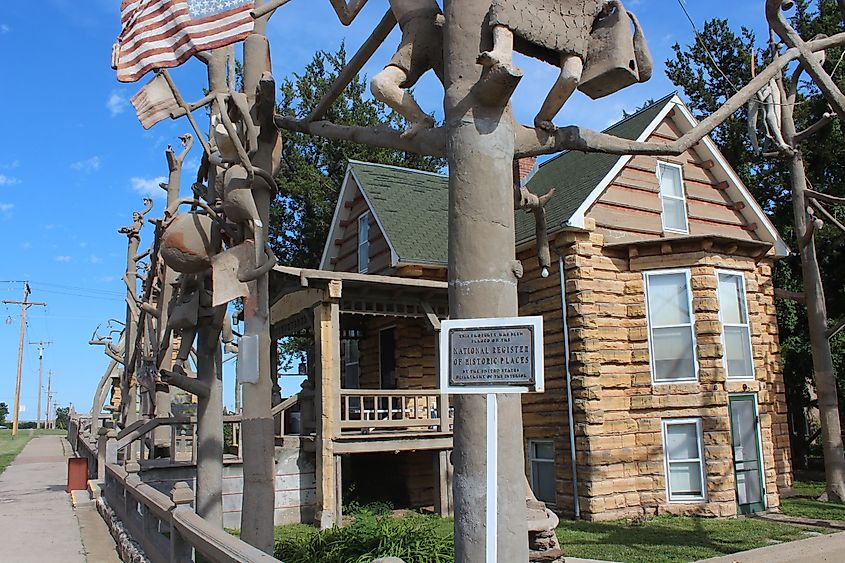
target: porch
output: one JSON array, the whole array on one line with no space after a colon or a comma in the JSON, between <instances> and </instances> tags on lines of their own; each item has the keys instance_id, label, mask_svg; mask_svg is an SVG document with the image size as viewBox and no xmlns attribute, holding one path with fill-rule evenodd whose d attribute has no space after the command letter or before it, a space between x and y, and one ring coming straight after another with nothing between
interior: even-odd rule
<instances>
[{"instance_id":1,"label":"porch","mask_svg":"<svg viewBox=\"0 0 845 563\"><path fill-rule=\"evenodd\" d=\"M432 458L431 478L426 470L424 481L433 480L433 506L440 514L450 513L450 466L447 454L452 447L452 415L448 396L438 390L437 348L440 320L448 315L448 287L447 282L276 266L271 277L271 337L276 340L287 337L314 337L306 379L296 401L279 410L281 433L313 437L316 458L317 520L323 528L341 522L344 469L353 465L350 456L406 455L421 455ZM285 413L299 409L297 418ZM408 476L408 490L413 487Z\"/></svg>"}]
</instances>

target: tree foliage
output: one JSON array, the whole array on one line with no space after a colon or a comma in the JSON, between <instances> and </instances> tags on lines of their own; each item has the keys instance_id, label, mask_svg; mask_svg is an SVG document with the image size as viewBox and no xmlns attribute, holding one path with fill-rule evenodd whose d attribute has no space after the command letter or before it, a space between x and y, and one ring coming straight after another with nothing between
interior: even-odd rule
<instances>
[{"instance_id":1,"label":"tree foliage","mask_svg":"<svg viewBox=\"0 0 845 563\"><path fill-rule=\"evenodd\" d=\"M674 57L666 62L668 77L678 86L682 87L693 113L700 119L712 113L752 78L752 55L759 69L772 59L768 38L759 42L753 32L743 27L736 33L725 19L713 19L705 23L700 40L689 46L673 45ZM793 250L798 249L794 233L790 183L785 164L779 159L754 155L746 131L747 110L742 108L712 133L713 139L767 213ZM797 303L781 299L778 303L778 320L785 376L792 409L811 404L806 384L812 381L812 364L805 308ZM845 140L841 124L835 120L801 147L811 185L817 190L839 196L845 196ZM816 237L827 302L828 317L834 321L845 315L845 272L841 266L843 258L843 233L829 224ZM820 33L832 35L841 31L842 21L836 0L799 0L791 23L806 40ZM820 93L804 74L799 84L799 93L795 111L796 126L799 131L818 120L829 107ZM796 291L802 290L800 261L797 254L778 262L775 275L776 287ZM840 390L840 412L845 404L845 338L841 335L831 342ZM845 63L841 62L843 49L828 49L826 67L841 88L845 87ZM845 209L830 209L841 220L845 215ZM794 64L787 73L785 80L789 83Z\"/></svg>"},{"instance_id":2,"label":"tree foliage","mask_svg":"<svg viewBox=\"0 0 845 563\"><path fill-rule=\"evenodd\" d=\"M277 177L279 193L271 209L271 244L281 263L301 267L317 267L321 256L348 161L357 160L408 167L428 171L437 171L445 165L445 160L395 150L372 147L351 142L330 140L282 130L283 145L281 169ZM342 44L336 52L318 51L301 74L294 74L282 83L279 113L301 119L306 118L317 105L347 63L346 47ZM385 123L402 130L407 125L404 119L383 104L369 97L367 78L358 76L345 90L325 114L325 119L344 125L373 126Z\"/></svg>"},{"instance_id":3,"label":"tree foliage","mask_svg":"<svg viewBox=\"0 0 845 563\"><path fill-rule=\"evenodd\" d=\"M57 407L56 410L55 424L55 428L60 429L67 429L69 421L70 413L70 407Z\"/></svg>"},{"instance_id":4,"label":"tree foliage","mask_svg":"<svg viewBox=\"0 0 845 563\"><path fill-rule=\"evenodd\" d=\"M0 402L0 425L2 425L6 423L6 417L9 413L9 409L7 404L4 402Z\"/></svg>"}]
</instances>

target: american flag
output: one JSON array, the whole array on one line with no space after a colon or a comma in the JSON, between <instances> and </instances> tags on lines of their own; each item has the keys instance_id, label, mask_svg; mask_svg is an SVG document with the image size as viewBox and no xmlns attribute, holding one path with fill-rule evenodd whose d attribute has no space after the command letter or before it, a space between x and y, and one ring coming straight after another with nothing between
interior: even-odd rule
<instances>
[{"instance_id":1,"label":"american flag","mask_svg":"<svg viewBox=\"0 0 845 563\"><path fill-rule=\"evenodd\" d=\"M159 74L143 87L130 100L143 127L148 129L160 121L171 116L172 112L178 110L179 106L173 92L163 74Z\"/></svg>"},{"instance_id":2,"label":"american flag","mask_svg":"<svg viewBox=\"0 0 845 563\"><path fill-rule=\"evenodd\" d=\"M121 33L113 47L112 65L117 71L117 79L122 82L135 82L152 69L176 67L198 52L218 48L243 40L252 31L254 23L249 13L254 8L254 0L123 0L121 7Z\"/></svg>"}]
</instances>

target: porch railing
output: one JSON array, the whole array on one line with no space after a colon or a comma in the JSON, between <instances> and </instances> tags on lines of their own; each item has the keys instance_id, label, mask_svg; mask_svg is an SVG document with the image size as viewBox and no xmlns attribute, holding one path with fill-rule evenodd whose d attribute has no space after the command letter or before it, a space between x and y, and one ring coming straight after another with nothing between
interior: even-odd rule
<instances>
[{"instance_id":1,"label":"porch railing","mask_svg":"<svg viewBox=\"0 0 845 563\"><path fill-rule=\"evenodd\" d=\"M362 433L384 431L419 431L424 430L449 432L451 428L451 417L447 395L443 395L435 390L385 390L363 389L342 389L340 393L341 405L341 415L340 426L341 432L353 432L357 431Z\"/></svg>"}]
</instances>

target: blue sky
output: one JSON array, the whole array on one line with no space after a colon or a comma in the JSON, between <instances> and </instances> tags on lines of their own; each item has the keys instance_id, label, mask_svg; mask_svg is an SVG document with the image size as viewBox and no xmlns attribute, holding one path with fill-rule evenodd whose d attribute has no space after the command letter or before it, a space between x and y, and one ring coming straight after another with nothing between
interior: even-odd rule
<instances>
[{"instance_id":1,"label":"blue sky","mask_svg":"<svg viewBox=\"0 0 845 563\"><path fill-rule=\"evenodd\" d=\"M110 318L124 318L121 275L125 266L126 238L116 231L128 222L146 194L158 198L151 217L161 215L163 193L156 185L166 173L164 149L190 128L185 120L163 122L144 132L128 100L147 79L135 84L118 84L110 67L111 44L119 31L119 0L46 0L37 3L3 2L0 11L0 59L5 77L0 92L4 123L0 151L0 299L21 299L21 280L29 280L33 291L30 300L49 302L48 308L30 308L26 341L52 340L45 353L44 370L53 369L54 396L60 405L72 404L79 410L90 408L92 394L108 363L100 348L87 343L95 327ZM670 56L672 43L688 44L694 39L691 28L676 0L632 0L625 5L639 16L656 62L654 79L595 102L577 92L555 122L602 129L648 98L657 98L674 89L665 76L663 62ZM386 0L371 0L350 28L339 24L327 0L294 0L273 17L269 30L276 79L302 70L317 49L334 50L344 38L350 51L356 49L387 8ZM694 0L686 4L697 25L714 16L727 17L735 28L745 24L764 34L763 1ZM13 404L20 307L0 305L0 402ZM530 124L557 71L536 61L518 58L526 74L514 96L514 112L520 120ZM21 419L36 418L38 356L36 347L26 344ZM192 61L172 72L186 99L199 99L204 81L203 66ZM422 108L442 118L442 89L430 72L415 89ZM400 39L396 30L363 70L370 77L385 64ZM187 176L194 174L200 155L198 144L187 158ZM230 362L227 366L226 403L232 405L233 386ZM149 245L153 229L148 225L143 233L143 247ZM293 383L286 385L286 393L295 392Z\"/></svg>"}]
</instances>

